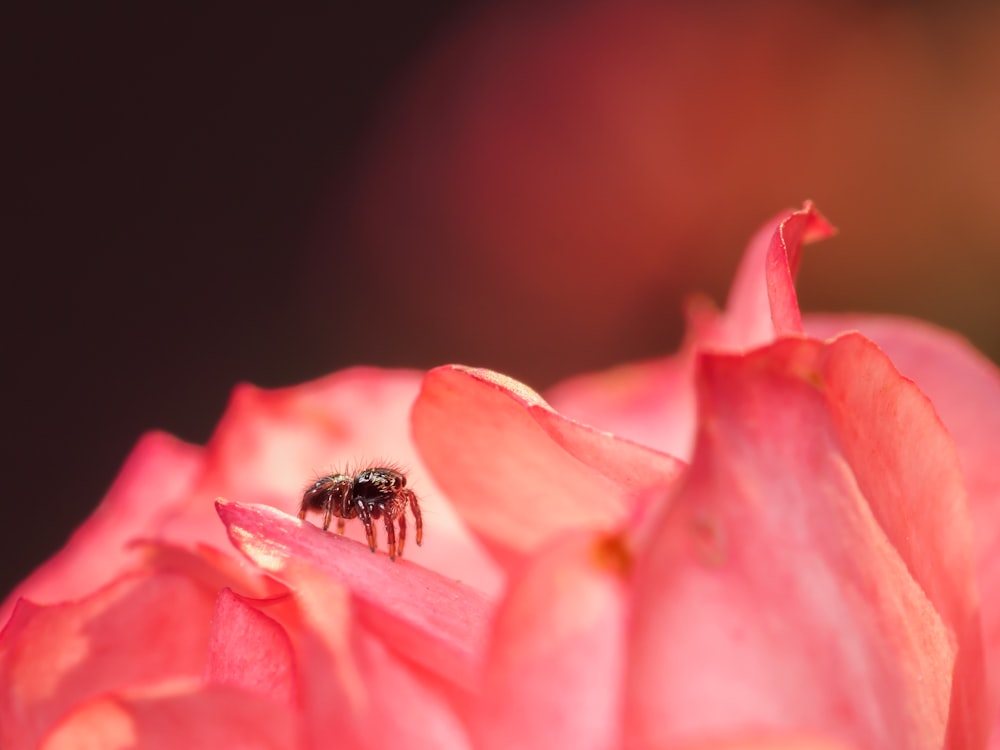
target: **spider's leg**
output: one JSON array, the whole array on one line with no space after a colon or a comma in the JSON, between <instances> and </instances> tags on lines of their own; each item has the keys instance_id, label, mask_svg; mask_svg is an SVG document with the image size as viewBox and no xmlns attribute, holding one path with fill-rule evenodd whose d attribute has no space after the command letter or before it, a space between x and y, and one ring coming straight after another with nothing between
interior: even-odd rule
<instances>
[{"instance_id":1,"label":"spider's leg","mask_svg":"<svg viewBox=\"0 0 1000 750\"><path fill-rule=\"evenodd\" d=\"M345 487L338 500L339 504L339 508L338 517L345 520L357 517L359 509L363 508L363 504L351 499L351 487Z\"/></svg>"},{"instance_id":2,"label":"spider's leg","mask_svg":"<svg viewBox=\"0 0 1000 750\"><path fill-rule=\"evenodd\" d=\"M395 561L396 553L396 537L394 523L391 512L383 512L386 531L387 541L390 559Z\"/></svg>"},{"instance_id":3,"label":"spider's leg","mask_svg":"<svg viewBox=\"0 0 1000 750\"><path fill-rule=\"evenodd\" d=\"M411 490L407 490L407 499L414 515L416 528L416 543L421 546L422 540L423 526L422 521L422 517L416 494Z\"/></svg>"},{"instance_id":4,"label":"spider's leg","mask_svg":"<svg viewBox=\"0 0 1000 750\"><path fill-rule=\"evenodd\" d=\"M351 486L349 482L340 480L328 492L325 498L324 507L325 512L323 529L328 530L333 516L340 518L345 517L345 508L347 498L351 491Z\"/></svg>"},{"instance_id":5,"label":"spider's leg","mask_svg":"<svg viewBox=\"0 0 1000 750\"><path fill-rule=\"evenodd\" d=\"M402 557L406 538L407 522L406 523L405 506L403 512L399 514L398 520L399 528L399 532L397 554Z\"/></svg>"},{"instance_id":6,"label":"spider's leg","mask_svg":"<svg viewBox=\"0 0 1000 750\"><path fill-rule=\"evenodd\" d=\"M310 508L310 500L312 497L311 491L307 491L303 496L297 516L301 520L305 519Z\"/></svg>"},{"instance_id":7,"label":"spider's leg","mask_svg":"<svg viewBox=\"0 0 1000 750\"><path fill-rule=\"evenodd\" d=\"M325 511L324 516L323 529L325 532L329 528L333 514L334 504L334 499L332 494L328 493L325 498L324 503L324 509Z\"/></svg>"},{"instance_id":8,"label":"spider's leg","mask_svg":"<svg viewBox=\"0 0 1000 750\"><path fill-rule=\"evenodd\" d=\"M356 502L357 514L361 519L365 529L367 539L371 552L375 553L376 547L376 537L371 516L367 507L362 500Z\"/></svg>"}]
</instances>

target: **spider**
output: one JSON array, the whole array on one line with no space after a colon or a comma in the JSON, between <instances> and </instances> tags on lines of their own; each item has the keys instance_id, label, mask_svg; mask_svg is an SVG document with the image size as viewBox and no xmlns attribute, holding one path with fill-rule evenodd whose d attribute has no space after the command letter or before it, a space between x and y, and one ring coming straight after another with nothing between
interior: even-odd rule
<instances>
[{"instance_id":1,"label":"spider","mask_svg":"<svg viewBox=\"0 0 1000 750\"><path fill-rule=\"evenodd\" d=\"M298 517L304 520L309 510L324 511L323 529L328 530L332 517L337 516L337 533L342 535L347 520L359 517L364 525L368 544L373 554L376 549L376 533L371 520L384 517L390 559L395 560L397 552L402 557L406 536L406 508L409 503L416 523L416 544L422 543L422 518L416 494L406 487L406 476L398 469L383 467L370 467L359 471L352 476L345 473L332 474L319 478L304 491ZM399 533L398 550L394 525L398 521Z\"/></svg>"}]
</instances>

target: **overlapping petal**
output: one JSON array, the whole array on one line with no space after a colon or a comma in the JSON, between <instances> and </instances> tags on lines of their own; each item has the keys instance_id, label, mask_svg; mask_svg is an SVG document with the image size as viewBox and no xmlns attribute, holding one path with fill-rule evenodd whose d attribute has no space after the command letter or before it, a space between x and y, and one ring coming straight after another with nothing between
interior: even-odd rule
<instances>
[{"instance_id":1,"label":"overlapping petal","mask_svg":"<svg viewBox=\"0 0 1000 750\"><path fill-rule=\"evenodd\" d=\"M695 357L689 348L674 356L618 366L602 372L576 376L560 383L545 391L545 397L554 409L572 419L600 428L684 460L690 459L697 416L693 385Z\"/></svg>"},{"instance_id":2,"label":"overlapping petal","mask_svg":"<svg viewBox=\"0 0 1000 750\"><path fill-rule=\"evenodd\" d=\"M650 486L668 487L682 472L683 463L667 455L568 419L549 407L539 395L514 380L490 371L451 366L434 369L427 375L412 412L413 434L425 465L471 527L500 562L511 569L557 533L575 529L598 528L613 529L639 510L635 499Z\"/></svg>"},{"instance_id":3,"label":"overlapping petal","mask_svg":"<svg viewBox=\"0 0 1000 750\"><path fill-rule=\"evenodd\" d=\"M312 570L308 580L314 581L317 575L348 590L354 598L358 618L388 645L446 680L471 688L475 684L493 606L492 601L474 588L402 559L393 562L385 555L373 555L366 547L314 527L266 506L250 506L219 502L218 511L235 546L257 565L298 590L299 579Z\"/></svg>"},{"instance_id":4,"label":"overlapping petal","mask_svg":"<svg viewBox=\"0 0 1000 750\"><path fill-rule=\"evenodd\" d=\"M218 595L211 623L207 655L203 677L208 684L229 685L262 695L293 707L298 701L298 686L295 662L291 640L283 627L259 608L225 587Z\"/></svg>"},{"instance_id":5,"label":"overlapping petal","mask_svg":"<svg viewBox=\"0 0 1000 750\"><path fill-rule=\"evenodd\" d=\"M981 594L984 642L991 686L991 714L997 717L994 735L1000 736L1000 559L996 553L1000 540L1000 473L997 469L997 437L1000 433L1000 374L994 365L958 335L916 320L875 316L809 316L804 319L807 332L818 337L829 337L845 330L859 330L878 344L903 374L911 378L930 399L954 442L961 463L969 497L969 509L973 520L976 572Z\"/></svg>"},{"instance_id":6,"label":"overlapping petal","mask_svg":"<svg viewBox=\"0 0 1000 750\"><path fill-rule=\"evenodd\" d=\"M467 705L469 695L476 686L493 606L479 591L404 560L393 562L351 541L326 533L269 507L219 503L219 512L235 545L251 560L287 583L295 593L294 601L302 621L292 628L305 690L307 732L311 746L320 747L333 735L346 747L423 747L460 748L469 746L458 708Z\"/></svg>"},{"instance_id":7,"label":"overlapping petal","mask_svg":"<svg viewBox=\"0 0 1000 750\"><path fill-rule=\"evenodd\" d=\"M203 449L183 442L164 433L153 432L144 436L135 447L102 503L60 551L11 592L0 608L0 623L6 622L19 598L24 597L38 603L53 603L77 598L109 582L135 559L128 542L137 537L155 535L155 530L176 506L188 497L203 466Z\"/></svg>"},{"instance_id":8,"label":"overlapping petal","mask_svg":"<svg viewBox=\"0 0 1000 750\"><path fill-rule=\"evenodd\" d=\"M103 696L82 703L65 716L39 746L41 750L79 750L84 747L105 750L126 750L140 746L146 750L175 750L179 748L239 748L247 750L283 750L296 745L298 738L296 715L292 710L256 694L222 686L213 686L196 690L164 692L123 691L119 694Z\"/></svg>"},{"instance_id":9,"label":"overlapping petal","mask_svg":"<svg viewBox=\"0 0 1000 750\"><path fill-rule=\"evenodd\" d=\"M628 578L631 557L621 536L581 533L558 542L554 548L535 557L532 564L513 584L496 617L474 724L477 749L569 747L596 750L620 747L626 627L629 595Z\"/></svg>"},{"instance_id":10,"label":"overlapping petal","mask_svg":"<svg viewBox=\"0 0 1000 750\"><path fill-rule=\"evenodd\" d=\"M327 748L333 743L346 748L416 747L431 750L464 750L470 747L462 716L467 695L408 657L392 639L371 631L358 611L359 598L309 566L297 566L289 574L296 579L296 603L304 623L295 630L303 677L305 702L303 718L307 748Z\"/></svg>"},{"instance_id":11,"label":"overlapping petal","mask_svg":"<svg viewBox=\"0 0 1000 750\"><path fill-rule=\"evenodd\" d=\"M0 639L0 670L5 688L0 692L0 747L11 748L36 747L54 722L74 706L96 696L147 683L182 680L193 683L200 679L208 646L209 630L201 625L211 620L216 591L189 577L169 574L137 574L121 578L79 602L42 606L21 599Z\"/></svg>"},{"instance_id":12,"label":"overlapping petal","mask_svg":"<svg viewBox=\"0 0 1000 750\"><path fill-rule=\"evenodd\" d=\"M692 468L639 563L635 618L626 691L626 731L630 747L648 747L751 732L809 731L862 747L939 747L980 746L985 718L982 677L979 668L975 589L971 583L967 521L962 514L964 488L957 460L948 457L947 436L920 391L894 371L877 349L859 337L846 337L827 346L808 340L787 340L745 356L706 355L699 373L700 425ZM899 486L901 466L915 472ZM842 380L845 362L853 368L854 378ZM878 482L877 473L890 467L896 471ZM850 409L851 425L841 418Z\"/></svg>"}]
</instances>

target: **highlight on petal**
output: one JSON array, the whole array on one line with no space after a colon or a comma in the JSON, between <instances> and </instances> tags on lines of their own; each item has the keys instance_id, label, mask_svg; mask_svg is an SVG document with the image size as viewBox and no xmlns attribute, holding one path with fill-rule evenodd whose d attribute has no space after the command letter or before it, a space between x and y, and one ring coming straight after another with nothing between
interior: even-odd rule
<instances>
[{"instance_id":1,"label":"highlight on petal","mask_svg":"<svg viewBox=\"0 0 1000 750\"><path fill-rule=\"evenodd\" d=\"M208 645L208 630L205 625L211 617L215 592L184 576L169 574L138 574L122 578L78 602L40 606L21 599L0 637L0 674L4 675L4 690L0 690L0 747L36 747L44 733L69 709L90 697L132 685L169 680L200 678Z\"/></svg>"},{"instance_id":2,"label":"highlight on petal","mask_svg":"<svg viewBox=\"0 0 1000 750\"><path fill-rule=\"evenodd\" d=\"M569 538L537 556L519 579L513 582L497 616L473 725L476 748L617 748L620 743L626 619L627 611L629 554L620 538L583 533Z\"/></svg>"},{"instance_id":3,"label":"highlight on petal","mask_svg":"<svg viewBox=\"0 0 1000 750\"><path fill-rule=\"evenodd\" d=\"M203 450L160 432L152 432L143 436L136 445L102 503L74 534L62 549L16 588L0 607L0 624L6 622L16 601L23 597L39 604L44 604L79 598L109 582L135 559L135 553L127 548L128 542L135 537L153 537L163 521L187 496L203 464Z\"/></svg>"},{"instance_id":4,"label":"highlight on petal","mask_svg":"<svg viewBox=\"0 0 1000 750\"><path fill-rule=\"evenodd\" d=\"M211 686L203 689L161 694L130 690L119 696L102 696L75 707L39 745L42 750L79 750L83 748L118 750L141 747L145 750L175 750L179 748L239 748L249 750L284 750L298 745L297 716L291 709L259 695L224 686Z\"/></svg>"},{"instance_id":5,"label":"highlight on petal","mask_svg":"<svg viewBox=\"0 0 1000 750\"><path fill-rule=\"evenodd\" d=\"M209 684L228 685L259 694L293 707L297 700L297 689L295 663L290 638L281 625L245 599L227 589L220 590L211 623L207 657L203 679Z\"/></svg>"},{"instance_id":6,"label":"highlight on petal","mask_svg":"<svg viewBox=\"0 0 1000 750\"><path fill-rule=\"evenodd\" d=\"M635 613L626 686L626 737L630 747L643 748L713 736L759 733L805 732L863 747L940 748L946 741L976 747L983 737L982 677L971 662L977 658L974 591L954 576L969 566L961 553L968 529L958 518L937 529L936 491L959 516L964 489L954 459L929 453L942 445L943 429L911 383L894 373L881 353L856 336L826 346L810 340L785 340L746 356L704 355L699 373L700 429L690 471L637 565ZM907 496L872 478L879 467L913 472L932 486ZM878 418L906 421L910 432L865 455L881 435ZM905 535L914 541L942 535L917 564ZM841 379L840 366L850 361L854 379Z\"/></svg>"},{"instance_id":7,"label":"highlight on petal","mask_svg":"<svg viewBox=\"0 0 1000 750\"><path fill-rule=\"evenodd\" d=\"M556 533L583 528L614 529L636 511L635 495L652 486L667 487L677 479L684 465L675 458L572 421L552 410L538 395L518 382L489 371L450 366L429 371L412 411L413 436L426 465L464 519L508 570Z\"/></svg>"},{"instance_id":8,"label":"highlight on petal","mask_svg":"<svg viewBox=\"0 0 1000 750\"><path fill-rule=\"evenodd\" d=\"M345 587L354 597L358 616L368 629L392 648L445 680L470 688L476 683L494 604L479 591L403 559L392 561L384 554L372 554L366 546L327 532L267 506L247 506L235 503L218 502L218 511L234 545L252 561L294 589L305 568L316 571L326 579Z\"/></svg>"}]
</instances>

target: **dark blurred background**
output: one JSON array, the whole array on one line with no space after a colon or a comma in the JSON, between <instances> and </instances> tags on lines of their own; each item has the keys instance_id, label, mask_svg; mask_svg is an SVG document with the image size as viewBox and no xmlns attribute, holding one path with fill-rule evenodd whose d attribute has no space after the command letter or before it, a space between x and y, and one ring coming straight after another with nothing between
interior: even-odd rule
<instances>
[{"instance_id":1,"label":"dark blurred background","mask_svg":"<svg viewBox=\"0 0 1000 750\"><path fill-rule=\"evenodd\" d=\"M2 591L51 554L98 502L140 433L156 427L204 443L237 381L288 386L357 363L424 368L451 361L490 366L542 388L567 375L673 350L681 337L681 301L689 291L706 291L720 301L751 232L778 211L810 197L841 231L840 237L808 250L798 288L805 309L868 310L920 316L961 331L996 360L1000 352L1000 11L991 3L794 2L472 3L376 2L309 13L256 14L248 9L135 8L130 12L0 10L3 98L2 203L4 366L7 407Z\"/></svg>"}]
</instances>

